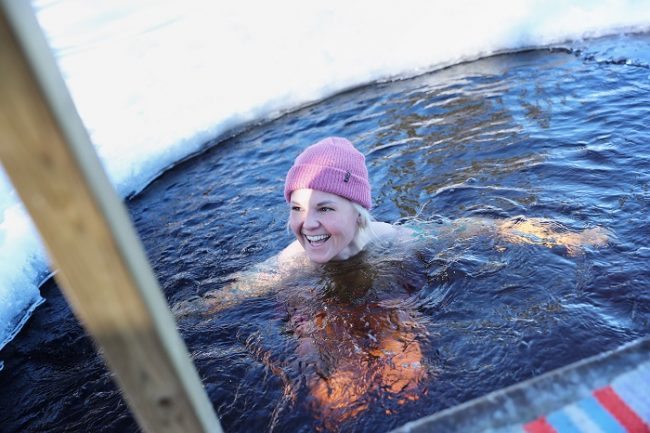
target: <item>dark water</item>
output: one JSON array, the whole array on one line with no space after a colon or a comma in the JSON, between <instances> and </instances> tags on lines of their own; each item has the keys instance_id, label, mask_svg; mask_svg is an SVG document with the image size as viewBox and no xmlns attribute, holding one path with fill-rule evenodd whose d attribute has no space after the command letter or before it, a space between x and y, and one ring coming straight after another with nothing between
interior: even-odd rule
<instances>
[{"instance_id":1,"label":"dark water","mask_svg":"<svg viewBox=\"0 0 650 433\"><path fill-rule=\"evenodd\" d=\"M255 297L213 315L191 315L178 322L225 432L387 431L404 423L647 335L650 321L650 245L650 189L650 67L650 34L591 40L563 50L539 50L488 58L404 81L377 84L350 91L243 133L172 169L127 203L170 305L223 287L233 274L273 256L292 240L285 229L287 209L282 197L283 178L297 152L326 135L348 136L367 156L374 194L374 214L380 221L403 222L416 215L421 226L435 230L441 220L474 217L500 219L521 216L554 220L567 232L602 226L612 233L607 247L587 247L572 253L563 247L510 243L496 236L430 241L416 254L403 256L401 250L386 250L343 266L317 270L284 284L287 290ZM126 432L138 430L88 338L76 323L52 281L42 288L47 299L18 337L0 353L6 364L0 375L0 432ZM357 390L338 395L335 382L351 376ZM418 363L417 373L401 372L399 362ZM316 324L319 331L300 331L304 323ZM388 378L407 377L404 387ZM300 295L315 292L301 304Z\"/></svg>"}]
</instances>

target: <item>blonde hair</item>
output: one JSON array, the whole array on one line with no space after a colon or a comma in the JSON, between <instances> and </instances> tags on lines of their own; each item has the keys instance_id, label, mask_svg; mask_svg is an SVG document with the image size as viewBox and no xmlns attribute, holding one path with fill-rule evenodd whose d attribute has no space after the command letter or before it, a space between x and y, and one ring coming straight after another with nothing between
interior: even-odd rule
<instances>
[{"instance_id":1,"label":"blonde hair","mask_svg":"<svg viewBox=\"0 0 650 433\"><path fill-rule=\"evenodd\" d=\"M355 202L351 202L352 206L359 215L358 224L359 228L355 236L354 241L357 242L362 238L367 236L371 238L377 237L372 228L371 222L375 221L374 217L370 213L368 209L359 204Z\"/></svg>"}]
</instances>

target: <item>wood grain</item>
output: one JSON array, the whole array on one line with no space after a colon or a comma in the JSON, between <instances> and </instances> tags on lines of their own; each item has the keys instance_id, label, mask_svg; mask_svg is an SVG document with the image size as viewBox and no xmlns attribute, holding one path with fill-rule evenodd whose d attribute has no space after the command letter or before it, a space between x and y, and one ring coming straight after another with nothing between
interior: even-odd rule
<instances>
[{"instance_id":1,"label":"wood grain","mask_svg":"<svg viewBox=\"0 0 650 433\"><path fill-rule=\"evenodd\" d=\"M46 246L57 273L56 278L76 315L99 347L141 427L148 432L220 432L221 428L194 368L123 204L108 181L29 6L29 2L2 0L0 23L0 160L32 218Z\"/></svg>"}]
</instances>

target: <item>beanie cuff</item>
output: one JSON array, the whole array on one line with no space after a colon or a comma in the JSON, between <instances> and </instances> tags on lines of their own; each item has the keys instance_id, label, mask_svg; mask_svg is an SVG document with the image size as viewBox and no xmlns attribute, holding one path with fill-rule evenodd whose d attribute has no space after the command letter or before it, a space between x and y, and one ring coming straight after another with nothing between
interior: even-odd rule
<instances>
[{"instance_id":1,"label":"beanie cuff","mask_svg":"<svg viewBox=\"0 0 650 433\"><path fill-rule=\"evenodd\" d=\"M369 210L372 206L370 187L367 180L348 171L326 166L309 164L300 164L292 167L287 175L285 186L285 200L290 203L290 197L292 192L298 189L312 189L329 193L335 194L357 203Z\"/></svg>"}]
</instances>

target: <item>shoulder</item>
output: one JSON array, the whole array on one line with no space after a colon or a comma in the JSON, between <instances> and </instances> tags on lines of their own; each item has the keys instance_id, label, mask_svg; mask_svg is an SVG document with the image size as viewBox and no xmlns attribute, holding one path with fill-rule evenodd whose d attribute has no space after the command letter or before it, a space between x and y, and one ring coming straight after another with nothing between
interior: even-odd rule
<instances>
[{"instance_id":1,"label":"shoulder","mask_svg":"<svg viewBox=\"0 0 650 433\"><path fill-rule=\"evenodd\" d=\"M389 239L398 235L399 231L398 227L388 223L376 221L371 221L369 227L371 232L376 239Z\"/></svg>"},{"instance_id":2,"label":"shoulder","mask_svg":"<svg viewBox=\"0 0 650 433\"><path fill-rule=\"evenodd\" d=\"M300 257L304 257L304 249L297 240L295 240L286 247L278 254L277 258L277 262L280 269L284 269L287 265L296 261Z\"/></svg>"},{"instance_id":3,"label":"shoulder","mask_svg":"<svg viewBox=\"0 0 650 433\"><path fill-rule=\"evenodd\" d=\"M430 236L430 234L425 232L422 227L416 226L394 225L386 223L377 223L382 225L373 228L373 231L378 234L376 238L377 240L384 241L409 242L415 240L420 240Z\"/></svg>"},{"instance_id":4,"label":"shoulder","mask_svg":"<svg viewBox=\"0 0 650 433\"><path fill-rule=\"evenodd\" d=\"M415 231L405 226L397 226L389 223L373 221L367 231L371 235L370 242L401 242L404 240L412 238L416 235Z\"/></svg>"}]
</instances>

